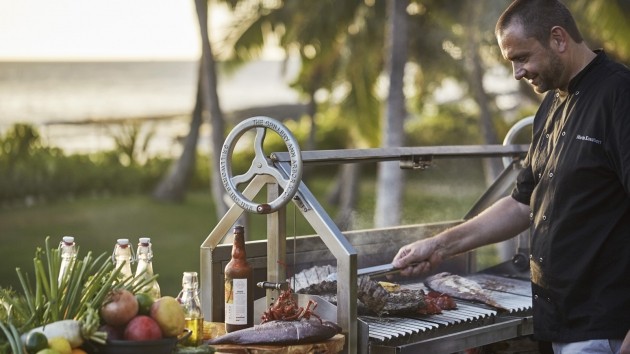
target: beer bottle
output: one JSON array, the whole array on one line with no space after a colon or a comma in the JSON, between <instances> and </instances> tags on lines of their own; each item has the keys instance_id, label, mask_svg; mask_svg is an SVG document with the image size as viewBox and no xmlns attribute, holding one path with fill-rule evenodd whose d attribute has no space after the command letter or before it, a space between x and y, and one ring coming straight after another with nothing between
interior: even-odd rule
<instances>
[{"instance_id":1,"label":"beer bottle","mask_svg":"<svg viewBox=\"0 0 630 354\"><path fill-rule=\"evenodd\" d=\"M231 259L225 268L225 329L227 333L253 326L253 271L248 261L247 263L244 236L244 227L239 225L233 229L234 237Z\"/></svg>"}]
</instances>

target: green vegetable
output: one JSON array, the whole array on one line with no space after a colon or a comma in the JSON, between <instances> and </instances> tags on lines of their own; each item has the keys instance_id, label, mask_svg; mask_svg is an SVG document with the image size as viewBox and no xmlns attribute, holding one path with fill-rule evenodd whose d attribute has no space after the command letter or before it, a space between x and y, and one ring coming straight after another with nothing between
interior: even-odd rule
<instances>
[{"instance_id":1,"label":"green vegetable","mask_svg":"<svg viewBox=\"0 0 630 354\"><path fill-rule=\"evenodd\" d=\"M24 349L20 337L19 333L16 328L12 323L4 323L0 321L0 330L2 331L8 342L12 353L23 353Z\"/></svg>"},{"instance_id":2,"label":"green vegetable","mask_svg":"<svg viewBox=\"0 0 630 354\"><path fill-rule=\"evenodd\" d=\"M91 340L101 344L105 344L107 335L106 332L97 331L99 324L99 320L95 313L92 313L85 317L83 321L71 320L62 320L47 324L43 326L35 328L28 332L25 337L25 342L27 343L30 336L41 334L48 338L62 337L66 339L70 344L72 348L76 348L82 345L85 340Z\"/></svg>"},{"instance_id":3,"label":"green vegetable","mask_svg":"<svg viewBox=\"0 0 630 354\"><path fill-rule=\"evenodd\" d=\"M0 311L0 319L6 323L16 326L20 333L24 333L33 328L42 326L63 320L75 320L80 322L87 333L94 334L99 322L98 311L106 297L114 289L125 289L135 293L158 276L142 281L137 281L132 278L119 280L122 267L116 268L105 252L96 258L92 252L88 252L82 259L78 258L67 270L63 277L59 280L61 257L59 249L50 247L50 238L46 237L44 249L37 247L33 261L34 279L29 278L29 274L17 267L16 271L21 287L22 293L8 289L0 289L0 302L3 306L5 311ZM99 340L99 334L94 339Z\"/></svg>"}]
</instances>

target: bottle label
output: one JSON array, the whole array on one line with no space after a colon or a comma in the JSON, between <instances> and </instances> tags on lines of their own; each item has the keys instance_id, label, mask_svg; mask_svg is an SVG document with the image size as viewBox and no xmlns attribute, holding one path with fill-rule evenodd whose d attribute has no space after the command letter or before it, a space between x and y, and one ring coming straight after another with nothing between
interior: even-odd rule
<instances>
[{"instance_id":1,"label":"bottle label","mask_svg":"<svg viewBox=\"0 0 630 354\"><path fill-rule=\"evenodd\" d=\"M248 298L247 293L247 279L228 279L225 283L225 323L240 325L244 325L247 324L247 308L248 304L247 302Z\"/></svg>"}]
</instances>

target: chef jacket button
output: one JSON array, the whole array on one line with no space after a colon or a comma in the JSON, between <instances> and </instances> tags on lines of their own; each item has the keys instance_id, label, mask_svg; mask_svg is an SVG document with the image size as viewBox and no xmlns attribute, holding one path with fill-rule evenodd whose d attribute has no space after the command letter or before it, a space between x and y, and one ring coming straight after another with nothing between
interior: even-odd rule
<instances>
[{"instance_id":1,"label":"chef jacket button","mask_svg":"<svg viewBox=\"0 0 630 354\"><path fill-rule=\"evenodd\" d=\"M549 175L550 178L552 178L554 174L552 173L554 172L550 172Z\"/></svg>"},{"instance_id":2,"label":"chef jacket button","mask_svg":"<svg viewBox=\"0 0 630 354\"><path fill-rule=\"evenodd\" d=\"M532 214L531 212L529 216L530 220L532 220L534 215L533 216L533 212Z\"/></svg>"},{"instance_id":3,"label":"chef jacket button","mask_svg":"<svg viewBox=\"0 0 630 354\"><path fill-rule=\"evenodd\" d=\"M539 259L539 263L543 264L541 263L543 263L543 259L541 256Z\"/></svg>"},{"instance_id":4,"label":"chef jacket button","mask_svg":"<svg viewBox=\"0 0 630 354\"><path fill-rule=\"evenodd\" d=\"M546 215L543 215L542 217L543 221L546 221L547 218Z\"/></svg>"},{"instance_id":5,"label":"chef jacket button","mask_svg":"<svg viewBox=\"0 0 630 354\"><path fill-rule=\"evenodd\" d=\"M575 94L576 96L580 94L580 91L576 91Z\"/></svg>"},{"instance_id":6,"label":"chef jacket button","mask_svg":"<svg viewBox=\"0 0 630 354\"><path fill-rule=\"evenodd\" d=\"M547 134L545 136L548 140L550 136L550 134Z\"/></svg>"},{"instance_id":7,"label":"chef jacket button","mask_svg":"<svg viewBox=\"0 0 630 354\"><path fill-rule=\"evenodd\" d=\"M538 296L536 293L534 296L535 301L536 300L538 300Z\"/></svg>"},{"instance_id":8,"label":"chef jacket button","mask_svg":"<svg viewBox=\"0 0 630 354\"><path fill-rule=\"evenodd\" d=\"M539 180L542 176L542 173L540 173L538 174Z\"/></svg>"},{"instance_id":9,"label":"chef jacket button","mask_svg":"<svg viewBox=\"0 0 630 354\"><path fill-rule=\"evenodd\" d=\"M557 93L556 92L555 97L559 97L559 93Z\"/></svg>"},{"instance_id":10,"label":"chef jacket button","mask_svg":"<svg viewBox=\"0 0 630 354\"><path fill-rule=\"evenodd\" d=\"M566 134L566 132L564 131L560 134L563 136L567 135Z\"/></svg>"},{"instance_id":11,"label":"chef jacket button","mask_svg":"<svg viewBox=\"0 0 630 354\"><path fill-rule=\"evenodd\" d=\"M533 258L533 254L530 254L529 257L531 261Z\"/></svg>"},{"instance_id":12,"label":"chef jacket button","mask_svg":"<svg viewBox=\"0 0 630 354\"><path fill-rule=\"evenodd\" d=\"M548 297L546 298L547 302L551 303L552 302L550 298Z\"/></svg>"}]
</instances>

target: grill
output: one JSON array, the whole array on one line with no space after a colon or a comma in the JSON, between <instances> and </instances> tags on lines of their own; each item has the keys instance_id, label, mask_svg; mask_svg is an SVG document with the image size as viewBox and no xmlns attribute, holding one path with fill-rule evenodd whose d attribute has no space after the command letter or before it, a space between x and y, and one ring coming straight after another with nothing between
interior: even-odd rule
<instances>
[{"instance_id":1,"label":"grill","mask_svg":"<svg viewBox=\"0 0 630 354\"><path fill-rule=\"evenodd\" d=\"M367 324L369 333L369 351L373 353L451 353L500 341L531 334L531 291L528 281L486 274L477 274L466 277L480 283L487 290L494 288L498 290L489 290L493 298L508 310L500 313L494 309L483 305L456 299L457 310L445 311L439 315L404 317L390 317L360 316L359 319ZM403 287L414 289L426 289L423 284L407 284Z\"/></svg>"},{"instance_id":2,"label":"grill","mask_svg":"<svg viewBox=\"0 0 630 354\"><path fill-rule=\"evenodd\" d=\"M423 237L429 237L444 229L455 225L484 209L506 193L510 189L519 170L519 161L526 155L527 145L494 145L312 151L300 152L290 134L276 121L263 117L256 117L242 123L228 136L221 155L221 171L228 194L236 201L201 245L201 297L205 317L213 321L223 321L223 270L230 258L231 250L230 230L244 211L267 214L267 239L246 243L248 258L254 269L254 281L285 282L287 268L297 272L315 267L335 264L338 272L337 306L311 295L296 295L299 303L305 303L306 299L315 297L318 304L317 312L325 319L337 322L343 329L346 339L345 351L349 353L450 353L531 334L531 292L528 280L528 270L521 267L522 262L505 262L478 273L474 265L475 253L471 252L444 262L435 272L446 271L465 276L476 281L493 294L499 303L509 310L500 312L483 304L457 300L458 309L431 316L358 316L357 311L357 269L390 262L400 246ZM388 228L341 232L305 184L301 180L301 163L316 165L331 164L398 161L401 168L427 168L435 158L502 157L507 161L505 170L485 192L462 220L425 224L407 225ZM257 129L254 163L248 175L232 177L229 161L235 142L247 129ZM288 237L286 227L286 207L277 201L284 199L293 203L315 231L316 235ZM267 129L275 130L287 144L289 152L275 153L268 158L262 157L262 143ZM256 289L256 313L268 306L277 295L276 290ZM424 289L423 283L399 278L402 288ZM252 201L263 188L267 188L267 203L258 205ZM242 192L237 191L233 182L249 182Z\"/></svg>"}]
</instances>

